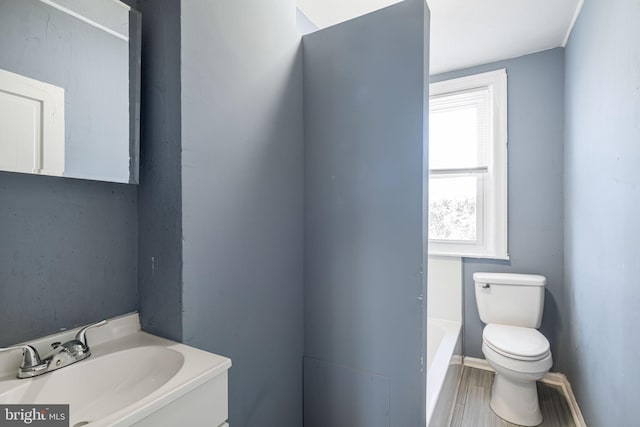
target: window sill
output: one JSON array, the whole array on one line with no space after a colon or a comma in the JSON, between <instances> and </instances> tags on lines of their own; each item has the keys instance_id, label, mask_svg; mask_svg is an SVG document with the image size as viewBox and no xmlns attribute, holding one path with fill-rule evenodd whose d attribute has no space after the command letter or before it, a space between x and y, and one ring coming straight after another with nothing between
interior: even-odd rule
<instances>
[{"instance_id":1,"label":"window sill","mask_svg":"<svg viewBox=\"0 0 640 427\"><path fill-rule=\"evenodd\" d=\"M448 257L463 258L485 259L498 260L510 260L509 254L502 255L476 254L466 253L460 252L462 253L447 252L429 251L428 256Z\"/></svg>"}]
</instances>

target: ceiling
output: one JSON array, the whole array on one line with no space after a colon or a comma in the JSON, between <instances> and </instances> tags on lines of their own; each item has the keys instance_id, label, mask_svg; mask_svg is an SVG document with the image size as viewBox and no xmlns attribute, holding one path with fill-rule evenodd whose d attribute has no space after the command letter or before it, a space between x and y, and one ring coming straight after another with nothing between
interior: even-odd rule
<instances>
[{"instance_id":1,"label":"ceiling","mask_svg":"<svg viewBox=\"0 0 640 427\"><path fill-rule=\"evenodd\" d=\"M431 42L430 73L434 74L515 57L556 47L564 46L584 0L427 0L431 11ZM399 2L399 0L297 0L298 7L318 28L324 28Z\"/></svg>"}]
</instances>

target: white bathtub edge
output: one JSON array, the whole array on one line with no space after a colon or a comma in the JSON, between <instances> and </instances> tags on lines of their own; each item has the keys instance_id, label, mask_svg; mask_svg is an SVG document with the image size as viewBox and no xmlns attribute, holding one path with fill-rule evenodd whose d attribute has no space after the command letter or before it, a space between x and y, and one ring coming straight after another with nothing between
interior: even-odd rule
<instances>
[{"instance_id":1,"label":"white bathtub edge","mask_svg":"<svg viewBox=\"0 0 640 427\"><path fill-rule=\"evenodd\" d=\"M462 367L460 357L454 358L455 349L460 339L461 331L461 322L433 318L428 320L428 324L435 324L444 329L445 333L440 343L427 372L426 409L426 421L428 426L431 421L439 402L440 396L448 374L460 376L461 370L460 368L457 374L452 370L457 366ZM460 378L453 378L456 388ZM446 411L448 416L450 412L450 407Z\"/></svg>"}]
</instances>

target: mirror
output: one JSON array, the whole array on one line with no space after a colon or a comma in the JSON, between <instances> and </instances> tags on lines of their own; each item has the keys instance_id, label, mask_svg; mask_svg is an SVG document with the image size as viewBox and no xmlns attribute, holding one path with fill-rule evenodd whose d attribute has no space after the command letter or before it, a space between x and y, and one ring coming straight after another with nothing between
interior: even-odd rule
<instances>
[{"instance_id":1,"label":"mirror","mask_svg":"<svg viewBox=\"0 0 640 427\"><path fill-rule=\"evenodd\" d=\"M140 58L141 38L140 14L118 0L0 0L0 170L124 183L138 183Z\"/></svg>"}]
</instances>

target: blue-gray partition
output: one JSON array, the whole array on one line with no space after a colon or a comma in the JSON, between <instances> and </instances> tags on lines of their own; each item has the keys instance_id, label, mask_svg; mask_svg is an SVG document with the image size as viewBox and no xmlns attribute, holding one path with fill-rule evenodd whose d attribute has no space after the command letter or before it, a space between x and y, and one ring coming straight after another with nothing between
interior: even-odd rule
<instances>
[{"instance_id":1,"label":"blue-gray partition","mask_svg":"<svg viewBox=\"0 0 640 427\"><path fill-rule=\"evenodd\" d=\"M181 92L183 269L182 304L183 341L187 344L230 357L234 363L229 373L229 424L235 427L298 427L302 425L303 279L303 125L302 62L299 37L295 24L295 1L289 0L185 1L181 1Z\"/></svg>"},{"instance_id":2,"label":"blue-gray partition","mask_svg":"<svg viewBox=\"0 0 640 427\"><path fill-rule=\"evenodd\" d=\"M304 400L305 427L324 426L420 426L425 424L425 376L422 363L425 345L426 277L423 202L426 197L424 174L427 123L424 108L428 70L429 11L423 0L409 0L303 37L305 148L305 256L304 323L305 327Z\"/></svg>"},{"instance_id":3,"label":"blue-gray partition","mask_svg":"<svg viewBox=\"0 0 640 427\"><path fill-rule=\"evenodd\" d=\"M565 207L564 228L565 268L564 307L566 325L564 337L567 348L563 365L587 424L592 427L603 426L637 426L640 419L637 382L640 377L640 343L637 326L640 322L640 299L638 249L640 230L638 215L640 207L640 175L638 171L640 156L640 6L638 1L620 1L593 0L585 1L566 48L564 177Z\"/></svg>"}]
</instances>

